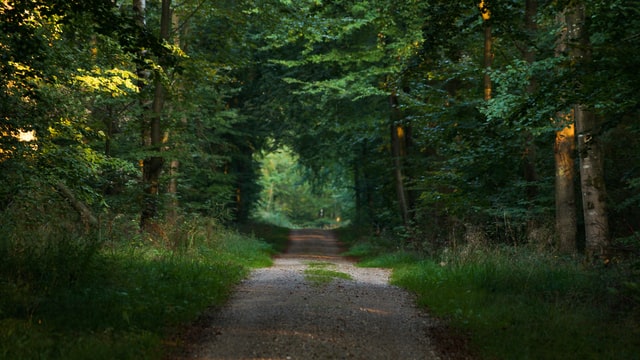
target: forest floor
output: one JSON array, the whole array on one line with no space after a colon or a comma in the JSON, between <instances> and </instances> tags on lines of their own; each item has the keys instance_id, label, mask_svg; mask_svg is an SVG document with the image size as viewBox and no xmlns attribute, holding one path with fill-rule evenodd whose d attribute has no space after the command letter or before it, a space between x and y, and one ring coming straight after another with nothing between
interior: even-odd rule
<instances>
[{"instance_id":1,"label":"forest floor","mask_svg":"<svg viewBox=\"0 0 640 360\"><path fill-rule=\"evenodd\" d=\"M170 359L357 359L470 359L464 338L453 333L446 323L417 308L413 296L406 291L388 283L390 271L385 269L356 267L353 262L339 255L343 250L332 232L321 230L292 230L290 236L288 250L276 259L272 267L255 270L250 277L238 286L225 306L209 310L181 333L179 351L172 352Z\"/></svg>"}]
</instances>

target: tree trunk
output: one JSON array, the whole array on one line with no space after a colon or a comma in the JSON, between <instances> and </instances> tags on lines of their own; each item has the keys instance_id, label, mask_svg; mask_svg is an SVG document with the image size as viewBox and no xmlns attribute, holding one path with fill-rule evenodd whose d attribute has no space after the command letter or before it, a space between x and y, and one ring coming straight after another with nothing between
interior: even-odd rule
<instances>
[{"instance_id":1,"label":"tree trunk","mask_svg":"<svg viewBox=\"0 0 640 360\"><path fill-rule=\"evenodd\" d=\"M576 247L577 217L574 184L575 174L574 157L575 151L575 133L572 115L567 115L566 122L567 126L561 130L556 132L556 136L554 149L555 157L555 189L556 219L555 226L557 238L557 246L560 251L564 253L576 253Z\"/></svg>"},{"instance_id":2,"label":"tree trunk","mask_svg":"<svg viewBox=\"0 0 640 360\"><path fill-rule=\"evenodd\" d=\"M164 158L158 154L160 154L162 144L161 125L161 115L164 104L164 91L163 86L160 80L155 79L155 91L150 122L150 150L158 155L148 157L143 160L143 178L144 202L141 217L141 227L146 228L150 221L157 216L159 204L160 175L161 175L164 162Z\"/></svg>"},{"instance_id":3,"label":"tree trunk","mask_svg":"<svg viewBox=\"0 0 640 360\"><path fill-rule=\"evenodd\" d=\"M78 213L80 215L82 222L88 227L97 228L99 224L97 219L89 207L75 197L72 191L62 182L59 182L54 185L58 191L71 205Z\"/></svg>"},{"instance_id":4,"label":"tree trunk","mask_svg":"<svg viewBox=\"0 0 640 360\"><path fill-rule=\"evenodd\" d=\"M538 190L536 184L538 180L537 172L535 167L536 153L537 153L535 145L533 143L533 137L528 131L526 134L525 150L524 177L527 184L527 197L530 202L534 200L538 194ZM525 7L525 27L528 33L528 39L533 39L537 30L537 25L535 21L535 17L537 12L537 0L526 0ZM530 40L525 44L524 55L524 59L530 64L535 63L536 55ZM536 88L536 82L533 77L526 88L527 93L532 94Z\"/></svg>"},{"instance_id":5,"label":"tree trunk","mask_svg":"<svg viewBox=\"0 0 640 360\"><path fill-rule=\"evenodd\" d=\"M536 168L537 149L535 144L533 135L527 129L524 133L525 140L523 173L526 184L526 195L530 210L538 196L538 188L537 184L539 179ZM537 0L525 0L525 29L527 33L527 37L524 44L523 57L528 64L533 64L536 59L536 54L532 40L536 38L537 26L535 19L538 7ZM530 240L536 241L534 234L539 226L537 219L533 216L529 216L527 223L527 235ZM529 94L533 94L537 88L536 79L532 77L525 91Z\"/></svg>"},{"instance_id":6,"label":"tree trunk","mask_svg":"<svg viewBox=\"0 0 640 360\"><path fill-rule=\"evenodd\" d=\"M492 85L489 71L492 65L493 56L492 53L492 30L490 20L491 15L488 2L487 0L482 0L479 5L479 6L483 20L484 28L484 67L485 71L483 80L484 82L484 100L489 101L492 96Z\"/></svg>"},{"instance_id":7,"label":"tree trunk","mask_svg":"<svg viewBox=\"0 0 640 360\"><path fill-rule=\"evenodd\" d=\"M578 151L580 163L580 171L583 211L585 224L586 252L588 258L605 256L609 245L609 230L606 197L606 190L604 178L603 150L598 138L598 133L595 114L585 109L584 105L576 105L574 109L576 121L576 128L578 135Z\"/></svg>"},{"instance_id":8,"label":"tree trunk","mask_svg":"<svg viewBox=\"0 0 640 360\"><path fill-rule=\"evenodd\" d=\"M401 117L397 96L394 92L390 97L391 115L390 117L391 121L390 127L391 137L391 146L393 162L395 183L396 187L397 199L401 217L402 217L403 225L408 226L409 222L409 207L407 197L407 193L405 188L402 161L402 142L404 135L402 126L397 123Z\"/></svg>"},{"instance_id":9,"label":"tree trunk","mask_svg":"<svg viewBox=\"0 0 640 360\"><path fill-rule=\"evenodd\" d=\"M170 222L175 222L179 212L178 210L179 206L178 197L178 178L180 163L178 159L171 159L169 163L169 175L167 193L170 198L167 211L167 220ZM171 14L172 27L175 29L179 29L179 18L176 12L174 10ZM176 33L173 40L175 46L181 47L181 38L180 34ZM165 135L165 142L168 142L170 135L168 130ZM187 119L183 118L181 123L186 124L187 123ZM169 151L169 146L165 148Z\"/></svg>"},{"instance_id":10,"label":"tree trunk","mask_svg":"<svg viewBox=\"0 0 640 360\"><path fill-rule=\"evenodd\" d=\"M140 222L141 228L145 229L158 214L160 177L164 162L164 158L160 154L163 141L161 123L163 109L165 101L165 91L162 83L160 74L156 73L154 80L155 91L152 106L152 115L149 123L150 137L150 150L157 155L146 157L143 162L143 178L144 202ZM162 0L162 9L160 31L160 37L163 41L169 39L171 23L171 0Z\"/></svg>"},{"instance_id":11,"label":"tree trunk","mask_svg":"<svg viewBox=\"0 0 640 360\"><path fill-rule=\"evenodd\" d=\"M574 253L578 250L576 245L577 227L577 206L575 196L575 180L576 176L575 165L575 137L574 114L570 113L557 113L556 118L557 125L563 129L556 131L556 137L554 149L555 159L555 200L556 206L555 227L558 250L565 253ZM566 52L568 45L568 38L565 13L558 14L558 23L562 25L562 29L556 48L556 57Z\"/></svg>"},{"instance_id":12,"label":"tree trunk","mask_svg":"<svg viewBox=\"0 0 640 360\"><path fill-rule=\"evenodd\" d=\"M580 172L580 178L584 220L585 222L586 254L589 259L605 256L609 245L609 230L606 200L606 191L604 177L604 156L599 137L599 122L594 113L583 104L574 104L574 112L577 136L577 142ZM569 44L569 55L573 64L588 64L591 60L591 55L589 49L588 35L584 27L586 17L584 4L576 4L569 8L566 14L567 30L567 36Z\"/></svg>"}]
</instances>

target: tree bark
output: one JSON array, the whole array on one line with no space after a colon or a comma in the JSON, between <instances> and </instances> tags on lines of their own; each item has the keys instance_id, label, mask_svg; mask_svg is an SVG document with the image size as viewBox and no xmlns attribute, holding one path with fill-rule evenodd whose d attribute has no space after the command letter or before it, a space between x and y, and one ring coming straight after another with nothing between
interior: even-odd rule
<instances>
[{"instance_id":1,"label":"tree bark","mask_svg":"<svg viewBox=\"0 0 640 360\"><path fill-rule=\"evenodd\" d=\"M485 22L484 45L484 64L485 72L483 82L484 80L484 100L490 100L492 96L492 84L490 76L489 71L492 65L492 55L491 51L492 43L492 33L491 26Z\"/></svg>"},{"instance_id":2,"label":"tree bark","mask_svg":"<svg viewBox=\"0 0 640 360\"><path fill-rule=\"evenodd\" d=\"M87 205L80 201L76 198L71 190L62 182L59 182L54 185L58 191L71 205L78 213L82 220L82 222L88 226L95 228L98 227L99 223L97 219Z\"/></svg>"},{"instance_id":3,"label":"tree bark","mask_svg":"<svg viewBox=\"0 0 640 360\"><path fill-rule=\"evenodd\" d=\"M179 202L178 199L178 177L180 166L179 160L174 158L169 161L169 176L167 190L167 194L169 195L170 199L167 212L167 219L174 222L178 215ZM171 14L171 20L173 29L179 29L179 17L176 11L172 11ZM175 46L181 47L181 40L182 38L177 31L174 35L173 42ZM165 142L169 142L169 131L167 131L165 135ZM183 118L181 123L186 124L187 123L187 119ZM169 146L165 148L169 151ZM166 34L168 38L170 34Z\"/></svg>"},{"instance_id":4,"label":"tree bark","mask_svg":"<svg viewBox=\"0 0 640 360\"><path fill-rule=\"evenodd\" d=\"M482 0L479 6L483 20L484 28L484 69L485 71L483 79L484 85L483 97L486 102L492 98L492 84L489 72L492 65L493 56L492 53L492 29L490 21L491 14L490 12L488 0Z\"/></svg>"},{"instance_id":5,"label":"tree bark","mask_svg":"<svg viewBox=\"0 0 640 360\"><path fill-rule=\"evenodd\" d=\"M561 130L556 132L556 136L554 149L555 157L555 191L556 219L555 226L557 238L557 244L558 250L564 253L575 253L577 249L576 244L577 220L574 182L575 176L575 134L572 114L566 117L566 126Z\"/></svg>"},{"instance_id":6,"label":"tree bark","mask_svg":"<svg viewBox=\"0 0 640 360\"><path fill-rule=\"evenodd\" d=\"M394 174L398 204L403 223L407 227L409 224L409 208L407 192L405 187L402 160L402 137L404 136L403 131L401 126L397 124L401 117L397 95L393 92L390 96L391 117L390 129L391 137L391 146L394 169Z\"/></svg>"},{"instance_id":7,"label":"tree bark","mask_svg":"<svg viewBox=\"0 0 640 360\"><path fill-rule=\"evenodd\" d=\"M538 180L538 176L535 165L536 155L537 151L531 134L528 132L526 133L525 152L524 176L527 183L527 197L530 202L534 200L538 194L538 189L536 185ZM537 13L537 0L526 0L525 5L525 27L528 33L528 39L533 39L538 26L535 21L535 17ZM529 64L533 64L536 59L536 54L532 46L531 41L526 42L524 52L524 58ZM533 77L526 88L527 93L532 94L536 88L536 82Z\"/></svg>"},{"instance_id":8,"label":"tree bark","mask_svg":"<svg viewBox=\"0 0 640 360\"><path fill-rule=\"evenodd\" d=\"M595 114L585 104L579 103L574 105L574 112L577 136L577 142L580 171L580 179L585 227L585 247L587 258L591 259L605 256L609 246L609 230L606 197L606 190L604 178L604 158L603 149L599 139L600 131L600 124ZM585 27L586 12L584 4L579 3L569 8L566 14L567 30L567 35L569 46L569 55L573 64L581 65L588 64L591 60L588 37Z\"/></svg>"},{"instance_id":9,"label":"tree bark","mask_svg":"<svg viewBox=\"0 0 640 360\"><path fill-rule=\"evenodd\" d=\"M609 245L609 235L608 214L606 200L606 190L604 178L604 157L603 150L598 138L597 121L594 113L586 109L584 105L579 104L574 107L576 122L576 128L578 135L578 151L580 163L580 169L581 187L586 240L585 247L588 259L606 256Z\"/></svg>"},{"instance_id":10,"label":"tree bark","mask_svg":"<svg viewBox=\"0 0 640 360\"><path fill-rule=\"evenodd\" d=\"M567 113L558 113L555 120L560 130L556 131L556 136L554 149L555 163L555 202L556 206L555 225L556 237L558 250L565 253L574 253L578 250L576 245L577 227L577 206L575 196L575 180L576 176L575 161L575 125L573 112ZM557 22L563 26L556 48L556 57L566 52L568 45L567 23L565 13L558 14Z\"/></svg>"},{"instance_id":11,"label":"tree bark","mask_svg":"<svg viewBox=\"0 0 640 360\"><path fill-rule=\"evenodd\" d=\"M526 185L526 197L529 204L529 209L533 208L535 202L538 196L538 181L539 179L536 167L537 149L534 141L534 137L529 130L525 130L523 135L525 139L523 163L523 174ZM536 59L536 53L533 44L538 28L535 19L538 7L537 0L525 0L525 17L524 22L527 35L524 45L523 54L525 61L529 64L533 64ZM537 219L533 216L529 216L527 223L527 236L533 241L540 240L535 238L534 234L539 226ZM532 77L529 82L526 88L527 94L532 95L537 89L536 79Z\"/></svg>"},{"instance_id":12,"label":"tree bark","mask_svg":"<svg viewBox=\"0 0 640 360\"><path fill-rule=\"evenodd\" d=\"M145 229L158 214L159 200L160 177L164 162L164 158L160 154L163 141L161 121L165 100L165 90L159 73L156 73L154 80L155 92L151 109L152 113L149 123L150 139L150 149L155 155L145 158L143 162L143 178L144 202L140 222L141 228ZM160 31L160 36L161 40L165 41L169 39L171 24L171 0L162 0L162 7Z\"/></svg>"}]
</instances>

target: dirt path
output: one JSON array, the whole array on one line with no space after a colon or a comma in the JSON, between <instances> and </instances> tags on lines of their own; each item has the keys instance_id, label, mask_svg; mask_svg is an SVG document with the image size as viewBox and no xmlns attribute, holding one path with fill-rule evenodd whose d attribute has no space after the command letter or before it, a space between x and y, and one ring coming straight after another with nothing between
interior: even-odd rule
<instances>
[{"instance_id":1,"label":"dirt path","mask_svg":"<svg viewBox=\"0 0 640 360\"><path fill-rule=\"evenodd\" d=\"M382 269L358 268L337 254L341 252L339 244L330 231L312 230L291 231L290 247L286 253L275 260L274 266L256 270L239 286L227 305L200 321L197 339L182 359L429 359L450 358L438 355L430 335L437 326L435 320L415 308L412 298L408 293L396 287L388 285L389 271ZM307 273L309 269L349 275L350 279L335 279L323 283L311 281Z\"/></svg>"}]
</instances>

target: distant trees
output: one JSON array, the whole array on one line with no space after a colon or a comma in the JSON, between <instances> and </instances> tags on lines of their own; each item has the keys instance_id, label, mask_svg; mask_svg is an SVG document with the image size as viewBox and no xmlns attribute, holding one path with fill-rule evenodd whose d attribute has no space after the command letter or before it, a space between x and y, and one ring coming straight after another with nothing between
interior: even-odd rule
<instances>
[{"instance_id":1,"label":"distant trees","mask_svg":"<svg viewBox=\"0 0 640 360\"><path fill-rule=\"evenodd\" d=\"M637 11L630 0L565 2L536 1L498 2L482 1L474 5L435 0L426 4L402 3L379 0L364 3L349 1L274 3L281 16L281 27L265 36L270 70L286 80L276 86L288 88L291 96L270 100L282 109L289 126L298 130L290 132L292 147L300 153L301 160L322 166L327 157L352 165L359 219L392 228L398 223L406 229L414 244L427 247L473 237L498 241L552 244L570 253L584 246L589 255L604 257L611 238L629 236L640 226L639 217L623 214L621 208L629 210L638 198L613 204L604 187L625 166L602 155L618 147L609 134L620 128L637 130L638 108L636 74L629 65L639 59ZM625 171L626 186L615 179L617 193L632 194L639 172L634 165ZM574 158L580 159L580 201L573 200ZM398 134L410 131L411 152L401 153ZM392 104L391 132L385 122L389 111L383 104ZM625 227L607 227L607 221L621 222L624 217ZM627 137L629 149L638 149L637 141ZM571 132L576 119L577 152ZM575 235L584 233L576 227L584 227L585 242ZM579 206L584 210L584 216L573 215ZM607 205L615 211L607 214ZM566 22L557 21L564 14ZM315 134L309 143L308 133ZM295 146L301 138L303 146Z\"/></svg>"}]
</instances>

